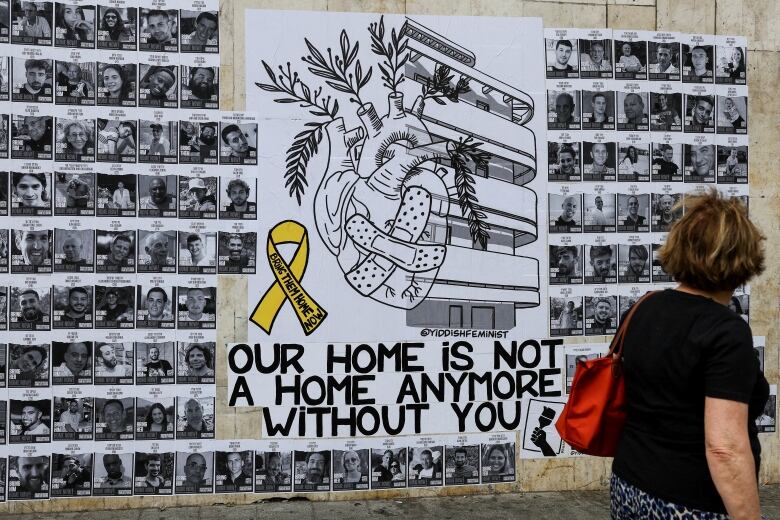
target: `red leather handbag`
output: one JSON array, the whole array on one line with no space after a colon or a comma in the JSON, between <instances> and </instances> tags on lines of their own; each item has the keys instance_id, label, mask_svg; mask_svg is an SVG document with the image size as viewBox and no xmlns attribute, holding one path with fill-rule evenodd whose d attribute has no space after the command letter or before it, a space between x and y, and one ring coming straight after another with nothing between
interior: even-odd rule
<instances>
[{"instance_id":1,"label":"red leather handbag","mask_svg":"<svg viewBox=\"0 0 780 520\"><path fill-rule=\"evenodd\" d=\"M575 372L568 400L555 425L560 437L573 448L584 454L607 457L614 456L626 420L625 401L625 387L622 370L622 352L625 334L631 319L639 305L654 292L649 292L637 301L630 309L612 340L608 353L603 357L579 363Z\"/></svg>"}]
</instances>

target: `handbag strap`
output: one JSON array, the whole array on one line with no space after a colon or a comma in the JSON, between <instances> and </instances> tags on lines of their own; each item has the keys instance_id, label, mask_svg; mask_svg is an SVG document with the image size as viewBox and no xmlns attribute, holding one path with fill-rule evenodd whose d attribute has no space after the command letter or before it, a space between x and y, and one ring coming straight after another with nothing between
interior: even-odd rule
<instances>
[{"instance_id":1,"label":"handbag strap","mask_svg":"<svg viewBox=\"0 0 780 520\"><path fill-rule=\"evenodd\" d=\"M652 291L644 294L629 310L626 316L621 323L617 331L612 340L607 356L612 357L615 362L619 362L622 355L624 341L627 329L632 317L641 303L650 296L659 291Z\"/></svg>"}]
</instances>

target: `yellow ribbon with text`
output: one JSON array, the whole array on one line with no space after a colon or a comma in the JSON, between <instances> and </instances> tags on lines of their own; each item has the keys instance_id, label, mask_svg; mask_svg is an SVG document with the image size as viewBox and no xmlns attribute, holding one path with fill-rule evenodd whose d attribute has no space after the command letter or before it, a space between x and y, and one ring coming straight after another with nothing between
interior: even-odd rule
<instances>
[{"instance_id":1,"label":"yellow ribbon with text","mask_svg":"<svg viewBox=\"0 0 780 520\"><path fill-rule=\"evenodd\" d=\"M306 228L298 222L288 220L279 223L269 231L266 247L268 261L276 280L267 290L253 311L250 320L270 335L275 320L286 300L290 302L304 332L308 336L327 318L327 312L308 294L301 284L301 280L306 270L309 253L309 240ZM277 250L278 244L299 244L289 264Z\"/></svg>"}]
</instances>

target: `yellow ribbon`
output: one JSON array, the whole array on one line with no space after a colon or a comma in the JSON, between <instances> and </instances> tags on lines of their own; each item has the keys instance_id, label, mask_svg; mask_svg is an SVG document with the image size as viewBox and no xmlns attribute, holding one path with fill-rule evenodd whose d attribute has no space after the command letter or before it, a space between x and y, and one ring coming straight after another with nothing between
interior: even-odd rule
<instances>
[{"instance_id":1,"label":"yellow ribbon","mask_svg":"<svg viewBox=\"0 0 780 520\"><path fill-rule=\"evenodd\" d=\"M276 280L267 290L253 311L250 320L269 335L275 320L286 300L290 302L304 332L308 336L327 318L327 313L305 290L300 283L306 269L309 255L309 243L307 229L298 222L288 220L279 223L270 230L268 234L266 249L268 261ZM298 244L291 262L287 262L277 250L277 245L290 243Z\"/></svg>"}]
</instances>

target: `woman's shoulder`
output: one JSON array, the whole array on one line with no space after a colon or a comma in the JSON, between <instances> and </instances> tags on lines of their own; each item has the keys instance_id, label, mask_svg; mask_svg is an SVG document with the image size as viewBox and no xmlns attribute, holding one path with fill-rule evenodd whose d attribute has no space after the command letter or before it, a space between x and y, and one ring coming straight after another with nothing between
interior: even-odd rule
<instances>
[{"instance_id":1,"label":"woman's shoulder","mask_svg":"<svg viewBox=\"0 0 780 520\"><path fill-rule=\"evenodd\" d=\"M750 327L741 317L726 306L709 298L680 291L668 289L660 292L662 297L657 300L657 304L663 308L668 315L676 316L688 323L690 327L688 336L692 339L700 341L704 344L712 345L718 343L719 339L750 344L752 340L752 333Z\"/></svg>"}]
</instances>

